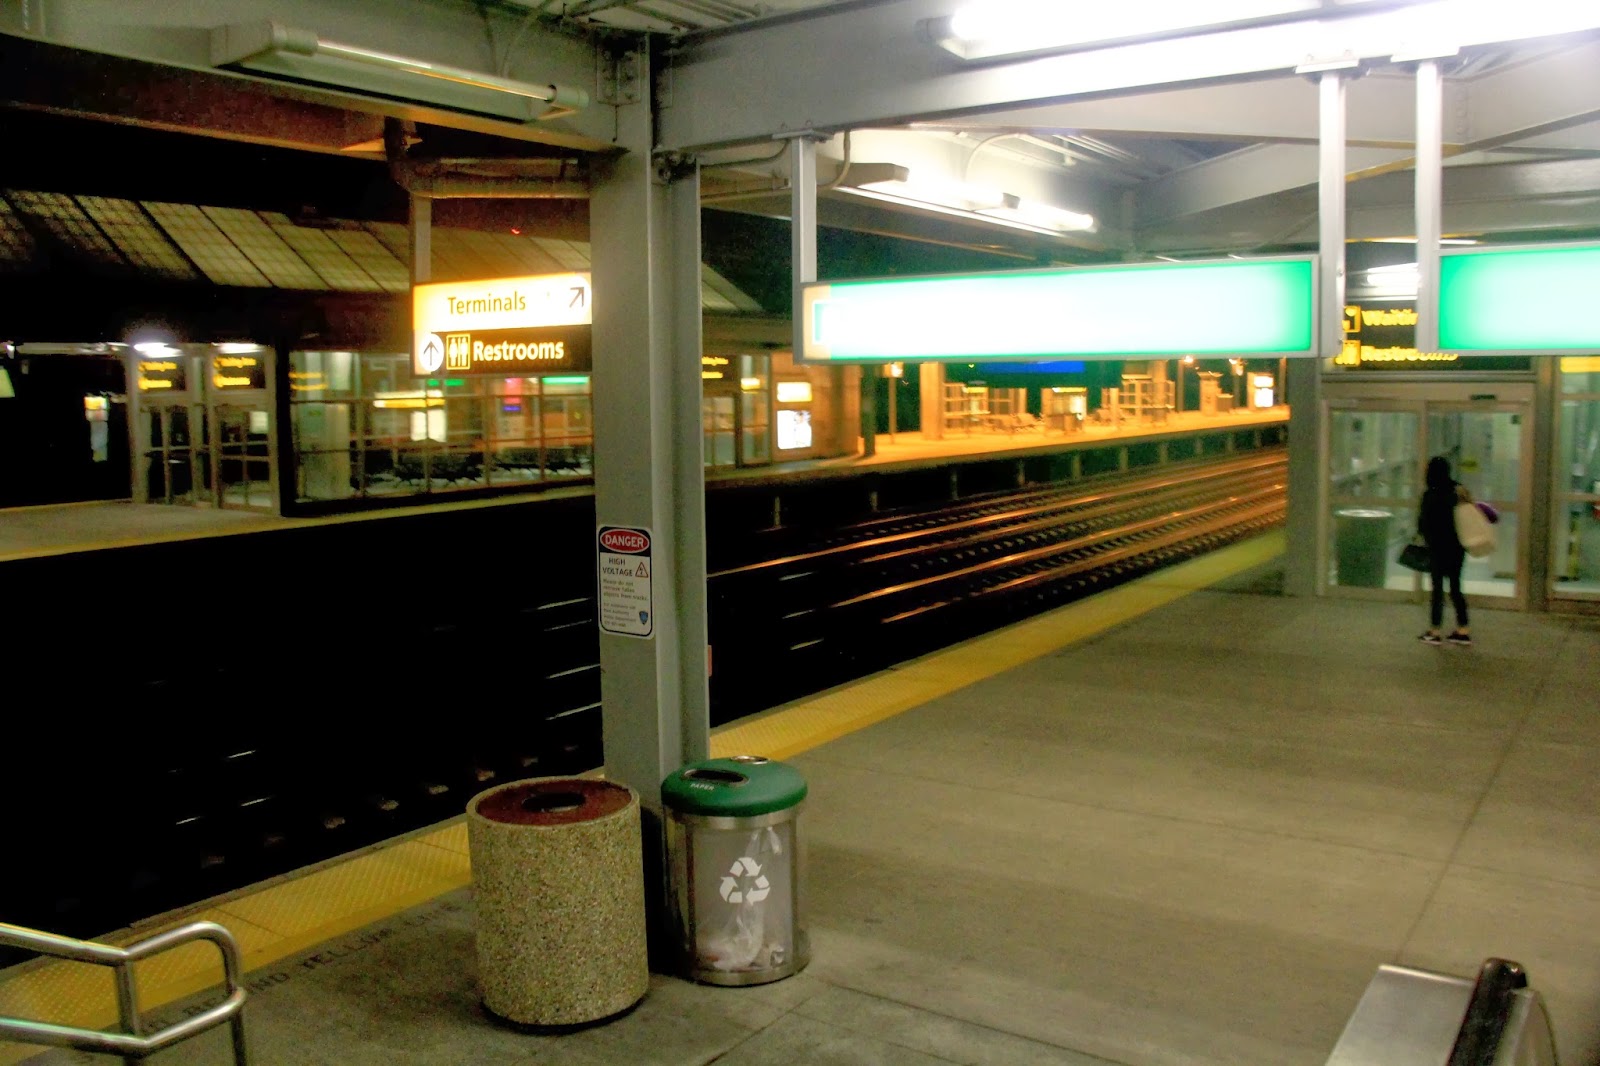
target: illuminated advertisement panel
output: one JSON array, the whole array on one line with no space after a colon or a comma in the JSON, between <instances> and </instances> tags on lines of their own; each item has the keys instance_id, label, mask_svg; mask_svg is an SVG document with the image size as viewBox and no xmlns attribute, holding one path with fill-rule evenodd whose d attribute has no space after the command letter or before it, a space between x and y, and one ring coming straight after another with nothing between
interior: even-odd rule
<instances>
[{"instance_id":1,"label":"illuminated advertisement panel","mask_svg":"<svg viewBox=\"0 0 1600 1066\"><path fill-rule=\"evenodd\" d=\"M1474 354L1533 354L1600 349L1600 243L1499 248L1464 248L1440 254L1439 343L1440 350Z\"/></svg>"},{"instance_id":2,"label":"illuminated advertisement panel","mask_svg":"<svg viewBox=\"0 0 1600 1066\"><path fill-rule=\"evenodd\" d=\"M867 363L901 360L959 361L1200 355L1315 356L1316 269L1314 256L1080 267L978 274L815 283L802 286L802 360L821 363Z\"/></svg>"}]
</instances>

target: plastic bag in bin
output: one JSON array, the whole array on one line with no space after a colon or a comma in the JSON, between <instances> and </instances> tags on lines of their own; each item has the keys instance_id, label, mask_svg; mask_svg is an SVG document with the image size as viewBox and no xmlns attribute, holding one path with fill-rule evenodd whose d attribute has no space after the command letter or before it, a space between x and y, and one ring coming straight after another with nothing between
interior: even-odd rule
<instances>
[{"instance_id":1,"label":"plastic bag in bin","mask_svg":"<svg viewBox=\"0 0 1600 1066\"><path fill-rule=\"evenodd\" d=\"M696 950L700 966L725 973L781 966L788 954L790 932L787 922L769 923L767 902L775 883L788 874L780 869L784 848L781 836L771 827L753 831L744 841L741 854L721 870L717 892L724 904L716 921L705 921L696 933Z\"/></svg>"}]
</instances>

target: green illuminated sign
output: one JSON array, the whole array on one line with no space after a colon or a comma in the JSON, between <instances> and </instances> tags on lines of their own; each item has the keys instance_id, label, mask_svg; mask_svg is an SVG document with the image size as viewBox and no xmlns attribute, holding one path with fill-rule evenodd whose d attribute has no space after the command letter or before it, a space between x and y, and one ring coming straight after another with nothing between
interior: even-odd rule
<instances>
[{"instance_id":1,"label":"green illuminated sign","mask_svg":"<svg viewBox=\"0 0 1600 1066\"><path fill-rule=\"evenodd\" d=\"M1600 349L1600 244L1453 251L1440 256L1439 342L1441 350L1492 353L1534 353Z\"/></svg>"},{"instance_id":2,"label":"green illuminated sign","mask_svg":"<svg viewBox=\"0 0 1600 1066\"><path fill-rule=\"evenodd\" d=\"M867 362L909 360L1043 359L1066 356L1315 355L1315 261L1310 257L1063 268L1048 270L807 284L803 289L804 333L801 358L819 362Z\"/></svg>"}]
</instances>

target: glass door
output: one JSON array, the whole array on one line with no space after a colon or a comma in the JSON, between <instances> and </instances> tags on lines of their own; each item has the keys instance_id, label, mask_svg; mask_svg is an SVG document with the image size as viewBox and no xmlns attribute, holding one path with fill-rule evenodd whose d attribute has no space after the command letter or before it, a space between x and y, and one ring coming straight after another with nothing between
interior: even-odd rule
<instances>
[{"instance_id":1,"label":"glass door","mask_svg":"<svg viewBox=\"0 0 1600 1066\"><path fill-rule=\"evenodd\" d=\"M1395 562L1401 547L1414 535L1425 458L1420 452L1421 411L1415 405L1367 403L1328 411L1329 438L1327 478L1328 566L1326 580L1329 587L1414 591L1416 574Z\"/></svg>"},{"instance_id":2,"label":"glass door","mask_svg":"<svg viewBox=\"0 0 1600 1066\"><path fill-rule=\"evenodd\" d=\"M216 444L210 459L215 463L214 482L218 487L216 503L221 507L262 510L271 510L273 506L272 479L272 455L270 437L270 413L262 404L216 406Z\"/></svg>"},{"instance_id":3,"label":"glass door","mask_svg":"<svg viewBox=\"0 0 1600 1066\"><path fill-rule=\"evenodd\" d=\"M1326 389L1322 531L1322 588L1339 594L1383 598L1425 595L1428 578L1398 566L1399 550L1414 536L1426 465L1431 456L1441 455L1449 460L1454 478L1498 513L1497 549L1485 558L1467 558L1463 571L1463 592L1485 605L1523 609L1528 601L1529 576L1526 516L1530 509L1532 405L1531 388L1520 385L1400 383L1383 387L1350 385ZM1496 388L1495 396L1474 396L1474 389Z\"/></svg>"},{"instance_id":4,"label":"glass door","mask_svg":"<svg viewBox=\"0 0 1600 1066\"><path fill-rule=\"evenodd\" d=\"M706 467L734 467L736 463L735 396L723 394L705 394L702 399L703 462Z\"/></svg>"},{"instance_id":5,"label":"glass door","mask_svg":"<svg viewBox=\"0 0 1600 1066\"><path fill-rule=\"evenodd\" d=\"M141 452L145 501L150 503L181 504L208 503L211 480L207 447L207 421L204 408L171 404L146 407L142 413L143 445Z\"/></svg>"},{"instance_id":6,"label":"glass door","mask_svg":"<svg viewBox=\"0 0 1600 1066\"><path fill-rule=\"evenodd\" d=\"M1498 513L1496 550L1484 558L1467 557L1462 574L1463 591L1469 595L1507 599L1521 605L1526 598L1527 570L1522 533L1527 504L1523 497L1528 479L1523 463L1531 451L1526 436L1529 429L1527 405L1516 403L1487 405L1449 402L1427 404L1427 456L1443 456L1449 460L1454 478L1469 490L1474 500L1489 503Z\"/></svg>"}]
</instances>

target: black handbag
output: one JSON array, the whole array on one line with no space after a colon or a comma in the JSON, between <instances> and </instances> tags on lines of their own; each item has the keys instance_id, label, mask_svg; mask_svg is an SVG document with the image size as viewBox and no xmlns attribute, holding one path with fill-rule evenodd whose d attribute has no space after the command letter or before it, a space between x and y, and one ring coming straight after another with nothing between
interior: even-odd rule
<instances>
[{"instance_id":1,"label":"black handbag","mask_svg":"<svg viewBox=\"0 0 1600 1066\"><path fill-rule=\"evenodd\" d=\"M1425 544L1417 541L1413 541L1405 546L1401 551L1398 558L1400 565L1412 570L1425 573L1430 570L1431 559L1429 550Z\"/></svg>"}]
</instances>

